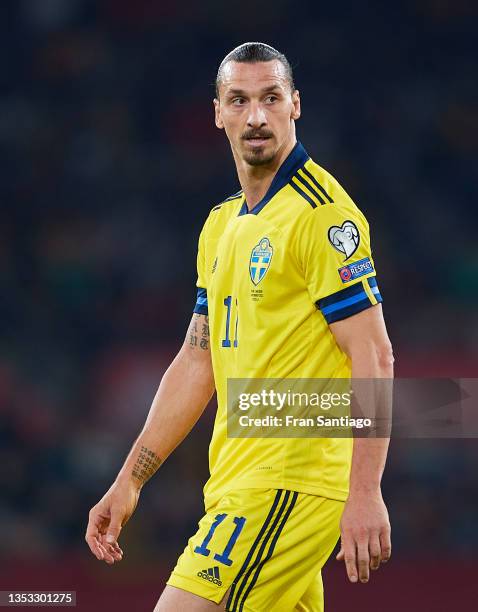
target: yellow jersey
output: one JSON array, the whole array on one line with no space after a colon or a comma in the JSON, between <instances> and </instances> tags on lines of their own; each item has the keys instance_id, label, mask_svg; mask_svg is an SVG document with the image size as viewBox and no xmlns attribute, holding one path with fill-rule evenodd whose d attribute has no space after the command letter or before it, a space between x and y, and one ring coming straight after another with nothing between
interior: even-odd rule
<instances>
[{"instance_id":1,"label":"yellow jersey","mask_svg":"<svg viewBox=\"0 0 478 612\"><path fill-rule=\"evenodd\" d=\"M351 362L338 346L328 324L353 315L382 301L376 280L370 245L368 224L364 216L337 181L309 157L299 141L278 171L263 199L249 212L242 192L233 195L211 210L200 235L197 261L198 293L195 311L209 316L210 344L218 407L209 451L210 477L204 488L206 510L231 490L255 488L287 489L342 501L347 498L352 446L352 438L231 438L227 436L227 380L234 378L350 378Z\"/></svg>"}]
</instances>

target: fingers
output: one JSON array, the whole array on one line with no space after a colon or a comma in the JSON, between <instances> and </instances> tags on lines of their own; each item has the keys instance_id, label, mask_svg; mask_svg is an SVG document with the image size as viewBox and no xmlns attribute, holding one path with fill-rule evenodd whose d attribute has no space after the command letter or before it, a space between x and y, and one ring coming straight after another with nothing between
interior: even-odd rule
<instances>
[{"instance_id":1,"label":"fingers","mask_svg":"<svg viewBox=\"0 0 478 612\"><path fill-rule=\"evenodd\" d=\"M123 557L123 552L115 539L119 534L121 527L118 529L116 526L117 523L113 523L113 528L108 528L108 535L113 539L112 543L108 541L108 536L101 532L105 529L104 521L104 517L93 508L90 512L89 520L87 529L85 539L91 551L99 561L104 561L108 564L112 564L116 561L121 561ZM112 521L109 522L111 526Z\"/></svg>"},{"instance_id":2,"label":"fingers","mask_svg":"<svg viewBox=\"0 0 478 612\"><path fill-rule=\"evenodd\" d=\"M101 543L105 551L107 556L105 559L108 563L113 563L116 561L122 561L123 553L117 541L121 531L123 515L113 509L112 510L109 525L107 529L107 534L101 538Z\"/></svg>"},{"instance_id":3,"label":"fingers","mask_svg":"<svg viewBox=\"0 0 478 612\"><path fill-rule=\"evenodd\" d=\"M356 553L356 548L355 541L350 533L342 535L342 543L341 541L342 549L342 558L344 559L347 573L349 580L353 583L357 582L358 578L357 564Z\"/></svg>"},{"instance_id":4,"label":"fingers","mask_svg":"<svg viewBox=\"0 0 478 612\"><path fill-rule=\"evenodd\" d=\"M93 535L88 535L88 533L85 537L85 539L91 551L96 557L100 561L104 559L104 555L101 546L97 540Z\"/></svg>"},{"instance_id":5,"label":"fingers","mask_svg":"<svg viewBox=\"0 0 478 612\"><path fill-rule=\"evenodd\" d=\"M370 535L369 542L370 568L373 570L378 570L380 565L381 559L381 546L379 536L377 533L373 533Z\"/></svg>"},{"instance_id":6,"label":"fingers","mask_svg":"<svg viewBox=\"0 0 478 612\"><path fill-rule=\"evenodd\" d=\"M123 552L121 548L118 544L118 543L113 544L115 545L109 545L111 546L114 553L115 559L116 560L121 560L123 556Z\"/></svg>"},{"instance_id":7,"label":"fingers","mask_svg":"<svg viewBox=\"0 0 478 612\"><path fill-rule=\"evenodd\" d=\"M103 559L106 563L110 565L114 563L114 557L110 554L102 542L101 544L100 542L99 547L103 557Z\"/></svg>"},{"instance_id":8,"label":"fingers","mask_svg":"<svg viewBox=\"0 0 478 612\"><path fill-rule=\"evenodd\" d=\"M109 525L107 530L106 541L109 544L117 546L117 541L121 531L123 515L113 509L112 510Z\"/></svg>"},{"instance_id":9,"label":"fingers","mask_svg":"<svg viewBox=\"0 0 478 612\"><path fill-rule=\"evenodd\" d=\"M346 569L349 580L354 583L359 580L363 583L369 582L370 574L369 569L376 570L380 567L380 562L386 562L391 555L390 529L381 532L380 536L375 532L363 533L359 536L351 532L342 535L340 552L335 556L338 561L345 561Z\"/></svg>"},{"instance_id":10,"label":"fingers","mask_svg":"<svg viewBox=\"0 0 478 612\"><path fill-rule=\"evenodd\" d=\"M341 549L337 556L338 561L345 561L348 577L351 582L358 582L367 583L370 577L370 570L377 570L382 562L388 561L391 555L391 549L390 526L387 509L380 495L370 498L359 492L354 497L350 496L345 505L340 524L341 532Z\"/></svg>"},{"instance_id":11,"label":"fingers","mask_svg":"<svg viewBox=\"0 0 478 612\"><path fill-rule=\"evenodd\" d=\"M93 512L90 512L89 520L85 537L85 539L91 551L96 557L99 561L104 559L103 551L99 541L99 531L97 521L95 516Z\"/></svg>"},{"instance_id":12,"label":"fingers","mask_svg":"<svg viewBox=\"0 0 478 612\"><path fill-rule=\"evenodd\" d=\"M369 548L369 541L368 534L362 534L357 544L358 570L360 582L364 583L368 582L369 578L369 567L370 563Z\"/></svg>"},{"instance_id":13,"label":"fingers","mask_svg":"<svg viewBox=\"0 0 478 612\"><path fill-rule=\"evenodd\" d=\"M104 554L104 559L108 564L112 564L116 561L121 561L123 557L123 552L119 546L116 542L112 544L107 542L105 535L100 535L100 539L102 550Z\"/></svg>"},{"instance_id":14,"label":"fingers","mask_svg":"<svg viewBox=\"0 0 478 612\"><path fill-rule=\"evenodd\" d=\"M99 561L103 560L108 564L112 564L116 561L121 561L123 557L123 552L117 543L113 544L107 543L104 535L100 534L97 536L87 534L85 538L92 552Z\"/></svg>"},{"instance_id":15,"label":"fingers","mask_svg":"<svg viewBox=\"0 0 478 612\"><path fill-rule=\"evenodd\" d=\"M381 558L381 562L385 563L390 559L392 550L391 539L391 531L389 526L388 526L382 530L380 534Z\"/></svg>"}]
</instances>

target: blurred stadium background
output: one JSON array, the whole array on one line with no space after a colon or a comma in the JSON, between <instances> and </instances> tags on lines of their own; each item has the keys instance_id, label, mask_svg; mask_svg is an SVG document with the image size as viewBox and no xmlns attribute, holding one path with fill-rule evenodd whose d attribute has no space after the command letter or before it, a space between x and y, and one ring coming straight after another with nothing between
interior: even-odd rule
<instances>
[{"instance_id":1,"label":"blurred stadium background","mask_svg":"<svg viewBox=\"0 0 478 612\"><path fill-rule=\"evenodd\" d=\"M108 488L145 417L161 375L181 344L194 301L196 240L208 209L239 188L226 139L213 125L212 87L218 62L231 48L247 40L263 40L285 52L293 64L304 107L297 134L314 159L337 176L369 218L385 310L400 376L476 376L478 369L478 255L476 190L478 141L477 38L478 3L464 0L412 0L366 3L275 0L271 3L177 2L170 0L20 0L0 3L0 193L2 213L0 227L0 589L76 588L80 610L151 610L177 557L202 513L201 488L207 476L206 451L214 412L211 406L192 434L144 490L138 511L122 535L127 558L118 567L103 567L90 554L83 540L88 510ZM477 440L393 440L384 486L393 526L394 558L368 585L347 585L343 567L331 560L326 569L328 610L442 611L475 609L477 560Z\"/></svg>"}]
</instances>

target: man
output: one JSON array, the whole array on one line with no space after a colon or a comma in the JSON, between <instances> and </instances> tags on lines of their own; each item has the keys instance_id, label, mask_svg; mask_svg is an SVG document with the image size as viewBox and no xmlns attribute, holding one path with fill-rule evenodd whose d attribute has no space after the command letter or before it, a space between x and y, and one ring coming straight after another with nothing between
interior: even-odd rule
<instances>
[{"instance_id":1,"label":"man","mask_svg":"<svg viewBox=\"0 0 478 612\"><path fill-rule=\"evenodd\" d=\"M193 427L216 389L218 408L210 450L210 478L205 487L205 515L182 554L157 605L156 611L323 611L321 569L341 535L341 549L337 558L345 561L349 580L364 582L391 554L389 521L379 488L388 446L388 439L268 438L227 437L226 383L231 378L392 378L393 358L382 315L366 220L335 179L313 162L295 136L295 122L300 116L300 101L286 57L263 43L247 43L230 52L219 66L214 121L229 139L242 190L212 209L199 238L197 303L184 344L163 378L144 426L114 484L90 513L86 539L96 557L110 564L123 558L118 542L120 531L135 509L142 486Z\"/></svg>"}]
</instances>

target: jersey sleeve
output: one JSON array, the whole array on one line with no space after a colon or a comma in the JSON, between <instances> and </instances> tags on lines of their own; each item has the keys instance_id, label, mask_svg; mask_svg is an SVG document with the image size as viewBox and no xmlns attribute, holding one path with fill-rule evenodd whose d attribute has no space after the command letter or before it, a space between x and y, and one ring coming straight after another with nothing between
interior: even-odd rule
<instances>
[{"instance_id":1,"label":"jersey sleeve","mask_svg":"<svg viewBox=\"0 0 478 612\"><path fill-rule=\"evenodd\" d=\"M193 312L199 314L208 315L207 290L206 259L206 255L205 251L206 245L207 220L200 234L198 243L197 264L197 280L196 284L197 288L197 294L196 301Z\"/></svg>"},{"instance_id":2,"label":"jersey sleeve","mask_svg":"<svg viewBox=\"0 0 478 612\"><path fill-rule=\"evenodd\" d=\"M334 204L318 207L311 212L301 239L302 263L308 290L312 300L320 310L329 324L344 319L360 312L382 301L376 278L375 267L372 257L368 224L364 216L351 200L345 206Z\"/></svg>"}]
</instances>

